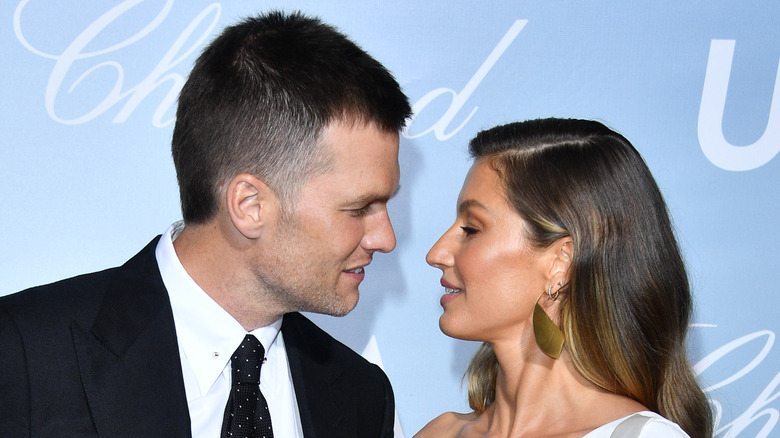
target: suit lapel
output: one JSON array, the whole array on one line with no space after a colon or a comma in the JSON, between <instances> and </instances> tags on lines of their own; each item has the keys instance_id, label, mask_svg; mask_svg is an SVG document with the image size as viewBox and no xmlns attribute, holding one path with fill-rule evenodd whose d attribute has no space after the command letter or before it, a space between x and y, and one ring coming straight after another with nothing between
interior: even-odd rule
<instances>
[{"instance_id":1,"label":"suit lapel","mask_svg":"<svg viewBox=\"0 0 780 438\"><path fill-rule=\"evenodd\" d=\"M154 251L158 239L155 239L137 255L119 269L109 285L103 302L92 327L84 329L73 322L71 330L83 386L97 431L102 436L190 436L190 422L171 307L156 262Z\"/></svg>"},{"instance_id":2,"label":"suit lapel","mask_svg":"<svg viewBox=\"0 0 780 438\"><path fill-rule=\"evenodd\" d=\"M335 363L329 344L321 339L318 329L300 314L292 313L284 316L282 329L304 434L307 438L342 437L355 436L354 423L345 415L344 404L339 402L339 394L332 390L332 384L343 375L343 369Z\"/></svg>"}]
</instances>

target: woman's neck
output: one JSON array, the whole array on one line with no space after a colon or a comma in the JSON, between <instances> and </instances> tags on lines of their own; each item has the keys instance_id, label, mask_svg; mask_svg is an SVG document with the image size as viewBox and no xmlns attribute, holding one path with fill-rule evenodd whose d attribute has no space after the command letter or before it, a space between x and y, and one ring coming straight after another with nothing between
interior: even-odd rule
<instances>
[{"instance_id":1,"label":"woman's neck","mask_svg":"<svg viewBox=\"0 0 780 438\"><path fill-rule=\"evenodd\" d=\"M495 400L480 417L479 421L487 436L515 437L520 436L581 436L600 425L645 408L629 398L607 392L586 380L575 368L566 350L559 359L551 358L538 349L535 343L523 342L506 345L492 344L499 363Z\"/></svg>"}]
</instances>

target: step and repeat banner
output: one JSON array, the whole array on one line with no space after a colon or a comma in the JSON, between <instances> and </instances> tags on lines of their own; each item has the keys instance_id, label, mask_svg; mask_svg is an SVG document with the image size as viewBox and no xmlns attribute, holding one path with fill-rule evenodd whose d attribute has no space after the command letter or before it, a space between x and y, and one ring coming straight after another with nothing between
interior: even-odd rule
<instances>
[{"instance_id":1,"label":"step and repeat banner","mask_svg":"<svg viewBox=\"0 0 780 438\"><path fill-rule=\"evenodd\" d=\"M550 116L598 119L623 134L642 152L666 197L690 273L697 308L689 346L691 357L717 413L717 437L780 436L780 355L776 340L780 302L780 90L777 86L780 55L780 3L764 1L619 2L533 1L266 1L148 0L63 2L47 0L7 0L0 3L1 93L0 199L1 203L0 296L73 275L119 265L180 217L175 176L169 149L177 95L199 51L225 26L253 13L274 9L305 11L339 28L392 70L413 103L416 114L401 138L402 191L389 203L399 245L391 254L379 254L368 270L357 309L345 318L312 316L319 324L357 351L383 365L395 388L399 436L409 437L442 411L468 411L461 378L477 344L451 339L438 332L440 272L426 265L425 253L454 219L456 198L469 165L466 143L479 130L510 121Z\"/></svg>"}]
</instances>

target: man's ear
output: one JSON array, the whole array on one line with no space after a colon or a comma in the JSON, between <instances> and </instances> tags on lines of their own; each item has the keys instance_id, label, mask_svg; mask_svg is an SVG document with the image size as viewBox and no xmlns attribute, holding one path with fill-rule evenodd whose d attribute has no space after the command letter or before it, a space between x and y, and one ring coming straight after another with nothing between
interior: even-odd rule
<instances>
[{"instance_id":1,"label":"man's ear","mask_svg":"<svg viewBox=\"0 0 780 438\"><path fill-rule=\"evenodd\" d=\"M570 236L566 236L557 240L551 247L552 255L553 255L549 275L550 282L554 284L563 285L567 284L569 280L569 268L571 267L573 251L573 240Z\"/></svg>"},{"instance_id":2,"label":"man's ear","mask_svg":"<svg viewBox=\"0 0 780 438\"><path fill-rule=\"evenodd\" d=\"M241 234L250 239L257 239L262 235L263 227L271 221L275 220L278 209L277 197L271 188L262 180L251 174L242 173L232 178L226 188L225 199L227 212L234 226Z\"/></svg>"}]
</instances>

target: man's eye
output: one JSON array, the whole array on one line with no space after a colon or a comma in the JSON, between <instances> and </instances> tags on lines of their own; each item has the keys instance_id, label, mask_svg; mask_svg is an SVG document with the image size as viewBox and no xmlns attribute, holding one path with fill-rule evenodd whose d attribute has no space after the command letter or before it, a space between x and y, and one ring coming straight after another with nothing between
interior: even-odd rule
<instances>
[{"instance_id":1,"label":"man's eye","mask_svg":"<svg viewBox=\"0 0 780 438\"><path fill-rule=\"evenodd\" d=\"M370 210L371 204L370 204L358 209L354 209L348 210L349 214L355 217L361 217L366 215Z\"/></svg>"}]
</instances>

